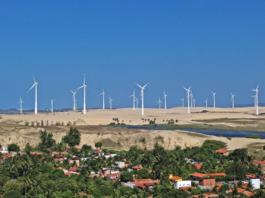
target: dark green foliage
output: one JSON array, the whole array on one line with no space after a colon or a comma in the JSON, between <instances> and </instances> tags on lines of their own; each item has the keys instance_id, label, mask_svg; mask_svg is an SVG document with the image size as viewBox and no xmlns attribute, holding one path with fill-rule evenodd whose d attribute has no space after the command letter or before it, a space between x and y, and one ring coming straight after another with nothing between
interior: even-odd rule
<instances>
[{"instance_id":1,"label":"dark green foliage","mask_svg":"<svg viewBox=\"0 0 265 198\"><path fill-rule=\"evenodd\" d=\"M42 151L47 152L47 149L51 148L55 143L55 140L51 138L53 138L53 134L51 133L47 133L46 129L45 131L41 131L40 133L40 137L39 135L41 141L36 148L37 150L41 150Z\"/></svg>"},{"instance_id":2,"label":"dark green foliage","mask_svg":"<svg viewBox=\"0 0 265 198\"><path fill-rule=\"evenodd\" d=\"M55 180L56 180L60 178L66 178L66 177L63 171L59 169L54 169L50 172L49 177L50 179Z\"/></svg>"},{"instance_id":3,"label":"dark green foliage","mask_svg":"<svg viewBox=\"0 0 265 198\"><path fill-rule=\"evenodd\" d=\"M150 178L150 175L147 168L141 168L143 169L139 170L137 174L139 179L145 179Z\"/></svg>"},{"instance_id":4,"label":"dark green foliage","mask_svg":"<svg viewBox=\"0 0 265 198\"><path fill-rule=\"evenodd\" d=\"M169 126L171 124L174 124L174 120L172 119L171 118L168 122Z\"/></svg>"},{"instance_id":5,"label":"dark green foliage","mask_svg":"<svg viewBox=\"0 0 265 198\"><path fill-rule=\"evenodd\" d=\"M108 125L112 126L116 124L115 123L113 122Z\"/></svg>"},{"instance_id":6,"label":"dark green foliage","mask_svg":"<svg viewBox=\"0 0 265 198\"><path fill-rule=\"evenodd\" d=\"M133 176L131 172L125 171L121 174L121 176L120 177L122 182L134 181L133 180Z\"/></svg>"},{"instance_id":7,"label":"dark green foliage","mask_svg":"<svg viewBox=\"0 0 265 198\"><path fill-rule=\"evenodd\" d=\"M155 121L150 120L149 123L151 125L155 125L156 124Z\"/></svg>"},{"instance_id":8,"label":"dark green foliage","mask_svg":"<svg viewBox=\"0 0 265 198\"><path fill-rule=\"evenodd\" d=\"M203 143L202 147L205 148L211 149L213 150L217 150L225 147L226 145L227 144L221 141L213 140L207 140Z\"/></svg>"},{"instance_id":9,"label":"dark green foliage","mask_svg":"<svg viewBox=\"0 0 265 198\"><path fill-rule=\"evenodd\" d=\"M92 151L92 147L88 145L84 144L82 147L81 152L87 153L91 151Z\"/></svg>"},{"instance_id":10,"label":"dark green foliage","mask_svg":"<svg viewBox=\"0 0 265 198\"><path fill-rule=\"evenodd\" d=\"M140 142L145 143L146 143L146 138L145 137L141 137L139 140Z\"/></svg>"},{"instance_id":11,"label":"dark green foliage","mask_svg":"<svg viewBox=\"0 0 265 198\"><path fill-rule=\"evenodd\" d=\"M246 138L258 139L262 139L262 137L257 135L247 135Z\"/></svg>"},{"instance_id":12,"label":"dark green foliage","mask_svg":"<svg viewBox=\"0 0 265 198\"><path fill-rule=\"evenodd\" d=\"M33 151L34 151L34 149L28 142L26 145L25 152L28 154Z\"/></svg>"},{"instance_id":13,"label":"dark green foliage","mask_svg":"<svg viewBox=\"0 0 265 198\"><path fill-rule=\"evenodd\" d=\"M71 127L70 130L67 135L63 137L64 142L70 144L68 145L72 147L79 144L80 143L81 135L79 131L75 128Z\"/></svg>"},{"instance_id":14,"label":"dark green foliage","mask_svg":"<svg viewBox=\"0 0 265 198\"><path fill-rule=\"evenodd\" d=\"M101 148L103 145L103 143L101 142L96 142L95 145L96 148Z\"/></svg>"},{"instance_id":15,"label":"dark green foliage","mask_svg":"<svg viewBox=\"0 0 265 198\"><path fill-rule=\"evenodd\" d=\"M8 150L9 152L14 151L15 152L19 152L20 149L18 145L16 144L12 144L8 145Z\"/></svg>"},{"instance_id":16,"label":"dark green foliage","mask_svg":"<svg viewBox=\"0 0 265 198\"><path fill-rule=\"evenodd\" d=\"M10 191L5 194L4 194L3 198L22 198L21 194L19 194L21 193L15 190L12 190Z\"/></svg>"}]
</instances>

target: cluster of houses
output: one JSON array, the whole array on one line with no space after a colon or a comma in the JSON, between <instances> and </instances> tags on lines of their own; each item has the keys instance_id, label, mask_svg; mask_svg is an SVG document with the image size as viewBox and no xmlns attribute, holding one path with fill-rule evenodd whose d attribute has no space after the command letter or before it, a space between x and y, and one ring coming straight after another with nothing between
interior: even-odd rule
<instances>
[{"instance_id":1,"label":"cluster of houses","mask_svg":"<svg viewBox=\"0 0 265 198\"><path fill-rule=\"evenodd\" d=\"M210 193L214 188L220 189L224 184L224 182L216 182L216 177L221 177L227 175L224 173L201 173L195 172L190 175L191 180L183 180L182 177L172 175L172 174L169 175L169 179L172 185L178 189L184 190L186 192L192 197L200 197L197 195L191 195L191 189L199 188L208 192L203 194L205 198L215 198L219 197L218 194ZM114 182L120 179L121 174L123 170L131 172L134 170L140 171L143 168L142 165L137 165L130 168L127 167L133 163L129 162L126 162L126 158L122 161L118 161L111 167L103 167L99 169L98 173L91 172L89 177L92 178L96 176L103 178L108 178L109 180ZM138 188L144 191L146 187L151 188L155 185L159 185L161 181L157 180L152 180L151 178L143 179L139 179L136 174L132 181L122 182L122 186L123 185L129 188ZM254 190L259 189L264 178L263 176L258 177L254 175L246 175L245 181L243 183L242 188L237 188L238 194L242 193L249 197L253 195L253 192L247 190L248 183L250 182ZM80 161L85 161L90 159L90 157L80 157L73 156L69 159L69 163L75 166L68 169L60 167L60 168L64 173L68 177L73 174L79 174ZM55 162L63 163L63 161L67 159L65 156L68 152L67 151L59 152L54 152L50 153ZM103 157L106 159L111 158L117 156L117 154L105 153L100 150L93 150L90 154L99 157ZM2 160L12 157L16 155L15 153L9 153L4 146L1 151L2 155ZM187 163L193 164L199 171L203 164L197 162L192 159L186 159ZM265 161L254 160L253 163L258 166L259 165L265 170ZM229 192L233 191L234 187L238 183L235 181L228 184L230 188ZM223 155L227 155L228 150L221 149L215 152L219 153ZM36 155L42 155L38 152L32 152L29 154ZM153 172L149 169L149 173Z\"/></svg>"}]
</instances>

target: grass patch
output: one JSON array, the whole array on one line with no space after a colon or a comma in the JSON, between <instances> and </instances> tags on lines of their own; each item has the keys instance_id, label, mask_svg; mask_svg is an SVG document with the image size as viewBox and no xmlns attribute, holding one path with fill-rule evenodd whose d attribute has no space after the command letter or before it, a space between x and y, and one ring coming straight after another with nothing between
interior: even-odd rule
<instances>
[{"instance_id":1,"label":"grass patch","mask_svg":"<svg viewBox=\"0 0 265 198\"><path fill-rule=\"evenodd\" d=\"M247 138L258 139L262 139L262 137L257 135L249 135L245 137Z\"/></svg>"}]
</instances>

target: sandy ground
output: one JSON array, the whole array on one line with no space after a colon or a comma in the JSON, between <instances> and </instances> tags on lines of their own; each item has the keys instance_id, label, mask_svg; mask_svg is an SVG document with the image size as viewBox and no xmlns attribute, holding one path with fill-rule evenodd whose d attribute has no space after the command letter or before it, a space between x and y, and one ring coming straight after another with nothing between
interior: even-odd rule
<instances>
[{"instance_id":1,"label":"sandy ground","mask_svg":"<svg viewBox=\"0 0 265 198\"><path fill-rule=\"evenodd\" d=\"M119 118L120 123L124 123L128 125L139 125L146 124L149 122L142 119L152 119L156 118L156 123L159 124L168 123L165 121L171 119L178 120L180 124L188 124L195 120L213 119L228 118L249 118L253 119L265 116L255 116L255 107L241 108L207 108L199 107L191 108L191 114L187 114L187 107L176 107L178 108L166 109L145 109L145 115L141 117L141 108L134 110L128 108L111 110L107 109L88 110L87 114L83 115L82 112L73 112L73 111L58 113L42 113L37 115L31 114L14 114L10 115L4 114L1 115L2 118L1 121L16 121L21 123L19 124L24 124L26 121L31 122L41 122L42 119L44 122L49 121L49 123L64 122L64 124L71 122L76 122L77 125L105 125L109 124L113 122L113 118ZM260 113L265 113L265 107L260 107L259 110ZM208 113L200 113L204 110L208 110Z\"/></svg>"},{"instance_id":2,"label":"sandy ground","mask_svg":"<svg viewBox=\"0 0 265 198\"><path fill-rule=\"evenodd\" d=\"M181 130L168 131L152 130L142 130L124 129L108 127L99 127L99 125L107 125L113 122L113 118L118 118L120 123L124 123L128 125L137 125L148 124L148 119L154 120L155 117L157 124L166 124L169 119L178 120L178 124L188 125L195 124L204 126L206 122L201 121L214 120L209 125L220 125L219 119L223 119L221 124L233 127L244 127L247 125L251 129L259 125L258 122L264 122L259 128L263 131L265 124L265 116L261 114L265 112L265 107L259 108L261 115L255 116L255 107L243 108L209 108L197 107L191 109L192 114L187 114L187 108L178 107L170 109L145 109L145 115L141 117L141 109L131 110L133 109L126 109L104 110L100 109L96 110L88 110L86 116L79 112L72 111L60 113L44 113L36 115L32 114L26 114L0 115L0 145L6 145L12 143L17 143L23 148L28 143L35 145L40 141L38 137L40 128L36 126L36 122L44 121L44 125L49 121L49 126L42 127L53 133L58 143L70 128L65 126L68 122L75 123L75 127L78 128L82 135L80 147L84 144L94 145L98 141L102 141L105 148L124 150L128 150L131 146L136 145L141 148L152 149L155 142L159 142L168 150L174 149L178 145L182 147L199 146L207 139L220 140L226 142L229 150L245 147L249 144L257 143L261 143L265 145L265 140L259 140L244 138L233 138L230 140L224 137L209 136L201 134L181 131ZM64 123L64 126L51 126L51 123L55 124L57 122ZM233 119L243 119L244 122L233 121ZM35 127L31 126L31 122L35 122ZM25 126L25 122L29 122L29 126ZM203 110L209 111L206 113L202 113ZM145 137L145 142L141 141Z\"/></svg>"}]
</instances>

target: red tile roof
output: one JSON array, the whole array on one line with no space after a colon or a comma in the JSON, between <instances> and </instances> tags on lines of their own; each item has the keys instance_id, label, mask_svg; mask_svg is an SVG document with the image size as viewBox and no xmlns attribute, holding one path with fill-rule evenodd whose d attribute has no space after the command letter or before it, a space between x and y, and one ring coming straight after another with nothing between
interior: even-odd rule
<instances>
[{"instance_id":1,"label":"red tile roof","mask_svg":"<svg viewBox=\"0 0 265 198\"><path fill-rule=\"evenodd\" d=\"M68 169L70 170L69 171L77 172L78 168L77 170L77 167L72 167Z\"/></svg>"},{"instance_id":2,"label":"red tile roof","mask_svg":"<svg viewBox=\"0 0 265 198\"><path fill-rule=\"evenodd\" d=\"M226 174L224 173L208 173L206 174L202 173L198 173L196 172L190 175L194 177L203 178L208 176L215 177L226 176Z\"/></svg>"},{"instance_id":3,"label":"red tile roof","mask_svg":"<svg viewBox=\"0 0 265 198\"><path fill-rule=\"evenodd\" d=\"M195 167L199 170L200 170L203 164L202 163L200 164L194 164Z\"/></svg>"},{"instance_id":4,"label":"red tile roof","mask_svg":"<svg viewBox=\"0 0 265 198\"><path fill-rule=\"evenodd\" d=\"M143 168L142 165L137 165L133 167L132 168L132 169L139 170Z\"/></svg>"},{"instance_id":5,"label":"red tile roof","mask_svg":"<svg viewBox=\"0 0 265 198\"><path fill-rule=\"evenodd\" d=\"M246 175L246 177L253 178L257 178L256 175L252 174L248 174L250 175Z\"/></svg>"},{"instance_id":6,"label":"red tile roof","mask_svg":"<svg viewBox=\"0 0 265 198\"><path fill-rule=\"evenodd\" d=\"M96 154L105 153L101 151L95 151L97 152L93 152Z\"/></svg>"},{"instance_id":7,"label":"red tile roof","mask_svg":"<svg viewBox=\"0 0 265 198\"><path fill-rule=\"evenodd\" d=\"M29 152L33 155L42 155L42 153L36 152Z\"/></svg>"},{"instance_id":8,"label":"red tile roof","mask_svg":"<svg viewBox=\"0 0 265 198\"><path fill-rule=\"evenodd\" d=\"M264 164L265 164L265 161L254 160L253 162L261 165Z\"/></svg>"},{"instance_id":9,"label":"red tile roof","mask_svg":"<svg viewBox=\"0 0 265 198\"><path fill-rule=\"evenodd\" d=\"M223 154L229 152L229 150L221 149L215 151L218 153Z\"/></svg>"}]
</instances>

